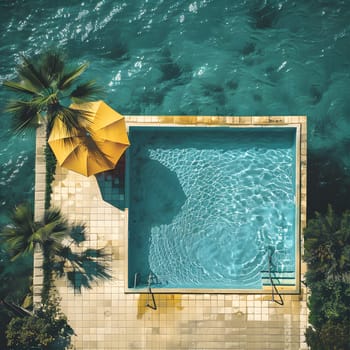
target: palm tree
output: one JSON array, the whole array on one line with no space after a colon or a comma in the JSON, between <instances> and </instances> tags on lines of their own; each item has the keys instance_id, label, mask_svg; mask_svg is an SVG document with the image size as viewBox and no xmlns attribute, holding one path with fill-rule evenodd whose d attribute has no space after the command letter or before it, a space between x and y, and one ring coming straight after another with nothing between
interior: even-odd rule
<instances>
[{"instance_id":1,"label":"palm tree","mask_svg":"<svg viewBox=\"0 0 350 350\"><path fill-rule=\"evenodd\" d=\"M17 77L16 81L4 81L4 86L17 94L18 99L10 101L7 111L13 115L13 128L16 133L20 133L26 130L36 128L42 123L46 124L48 134L51 130L55 119L59 118L67 128L68 130L81 127L81 123L87 116L85 111L70 108L63 103L71 102L78 103L91 101L97 98L102 92L100 88L96 86L94 81L88 81L83 83L77 84L78 79L88 66L88 64L84 63L75 68L67 68L60 53L49 51L31 59L21 55L22 60L21 64L17 67Z\"/></svg>"},{"instance_id":2,"label":"palm tree","mask_svg":"<svg viewBox=\"0 0 350 350\"><path fill-rule=\"evenodd\" d=\"M16 94L16 99L10 100L6 109L12 116L12 129L17 135L27 130L34 130L42 124L45 132L42 142L40 134L37 134L37 145L43 143L41 148L45 157L46 178L41 178L38 183L48 183L45 192L45 209L50 207L50 188L56 164L56 160L51 150L46 144L55 120L60 119L67 130L67 134L74 134L74 130L89 127L89 112L71 107L66 104L88 102L97 99L102 93L101 88L97 86L93 80L79 83L80 76L87 68L89 64L85 63L73 68L67 67L61 54L54 51L50 51L30 59L22 55L22 60L16 69L17 77L12 81L4 81L3 86Z\"/></svg>"},{"instance_id":3,"label":"palm tree","mask_svg":"<svg viewBox=\"0 0 350 350\"><path fill-rule=\"evenodd\" d=\"M51 150L46 144L55 120L60 119L68 132L81 127L86 123L88 116L86 111L70 108L67 104L71 102L77 103L95 100L102 92L100 88L96 86L94 81L79 83L80 76L86 69L88 64L84 63L74 68L67 67L61 55L53 51L49 51L36 57L28 58L22 55L21 62L16 69L17 77L12 81L6 81L2 84L11 91L17 94L17 98L9 102L7 110L12 116L12 127L15 133L21 133L27 130L35 130L39 125L43 125L45 133L42 138L41 133L37 133L37 148L39 152L36 156L37 163L41 163L45 165L46 172L37 172L36 184L46 184L44 191L45 202L35 200L35 211L36 217L42 219L46 208L50 207L50 197L51 183L55 169L56 162ZM40 287L41 283L38 278L37 269L34 269L34 284ZM34 260L41 260L41 249L35 249ZM35 297L34 303L38 304L39 300ZM41 155L45 155L45 160L41 160ZM34 249L32 245L27 249Z\"/></svg>"},{"instance_id":4,"label":"palm tree","mask_svg":"<svg viewBox=\"0 0 350 350\"><path fill-rule=\"evenodd\" d=\"M43 220L37 223L33 219L33 213L30 205L23 204L16 207L10 218L10 223L3 228L0 233L0 239L7 249L10 255L12 260L33 254L35 245L39 245L42 249L44 260L43 264L44 280L42 294L42 301L48 301L53 279L56 277L66 276L76 290L80 291L82 287L91 288L91 282L102 278L106 279L110 277L105 262L106 254L103 249L90 249L75 251L74 247L85 241L85 237L86 229L85 225L70 225L58 209L51 209L46 211Z\"/></svg>"}]
</instances>

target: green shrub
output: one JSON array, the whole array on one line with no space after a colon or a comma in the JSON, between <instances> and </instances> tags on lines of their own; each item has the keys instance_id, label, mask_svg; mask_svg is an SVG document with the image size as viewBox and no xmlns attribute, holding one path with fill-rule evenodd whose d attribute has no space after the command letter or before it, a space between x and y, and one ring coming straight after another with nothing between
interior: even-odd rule
<instances>
[{"instance_id":1,"label":"green shrub","mask_svg":"<svg viewBox=\"0 0 350 350\"><path fill-rule=\"evenodd\" d=\"M45 202L45 209L49 209L50 207L51 198L52 190L52 183L54 179L57 161L49 145L46 145L45 149L46 167L46 181Z\"/></svg>"},{"instance_id":2,"label":"green shrub","mask_svg":"<svg viewBox=\"0 0 350 350\"><path fill-rule=\"evenodd\" d=\"M68 349L70 346L71 337L73 334L73 330L69 325L66 318L61 312L58 306L58 300L50 301L42 307L32 316L18 317L13 318L9 323L6 331L7 345L10 350L37 349L47 350L56 349Z\"/></svg>"},{"instance_id":3,"label":"green shrub","mask_svg":"<svg viewBox=\"0 0 350 350\"><path fill-rule=\"evenodd\" d=\"M350 322L350 285L344 282L326 281L319 281L318 283L314 283L311 287L311 295L309 299L310 316L309 320L312 325L316 327L320 327L327 322L332 322L336 323L345 321Z\"/></svg>"},{"instance_id":4,"label":"green shrub","mask_svg":"<svg viewBox=\"0 0 350 350\"><path fill-rule=\"evenodd\" d=\"M306 282L311 291L311 295L309 299L309 310L310 308L309 321L313 325L306 330L306 341L312 350L350 350L350 285L349 281L350 261L350 211L346 211L340 216L335 213L330 205L327 212L324 216L316 212L316 217L308 221L307 227L304 232L305 244L305 252L304 259L308 265L308 271L306 275Z\"/></svg>"},{"instance_id":5,"label":"green shrub","mask_svg":"<svg viewBox=\"0 0 350 350\"><path fill-rule=\"evenodd\" d=\"M329 321L324 324L317 330L309 326L306 332L306 338L307 342L311 347L312 349L323 350L346 350L350 349L350 328L348 322L333 322Z\"/></svg>"}]
</instances>

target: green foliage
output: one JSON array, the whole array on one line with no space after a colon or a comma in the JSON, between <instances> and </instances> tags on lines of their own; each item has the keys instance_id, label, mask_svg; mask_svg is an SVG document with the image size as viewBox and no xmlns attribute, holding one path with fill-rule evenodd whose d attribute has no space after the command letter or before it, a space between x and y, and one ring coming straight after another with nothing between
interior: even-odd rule
<instances>
[{"instance_id":1,"label":"green foliage","mask_svg":"<svg viewBox=\"0 0 350 350\"><path fill-rule=\"evenodd\" d=\"M312 325L316 327L320 327L328 321L336 323L348 320L350 323L350 285L344 282L330 281L320 281L315 283L311 284L311 290L312 292L309 301L310 315L309 320Z\"/></svg>"},{"instance_id":2,"label":"green foliage","mask_svg":"<svg viewBox=\"0 0 350 350\"><path fill-rule=\"evenodd\" d=\"M312 349L321 350L346 350L350 349L350 328L348 322L326 322L320 327L316 330L310 327L306 330L306 334L307 344L311 345Z\"/></svg>"},{"instance_id":3,"label":"green foliage","mask_svg":"<svg viewBox=\"0 0 350 350\"><path fill-rule=\"evenodd\" d=\"M2 346L2 350L7 350L7 346L5 345L7 342L5 331L7 326L11 319L11 317L9 313L5 310L1 308L0 309L0 343Z\"/></svg>"},{"instance_id":4,"label":"green foliage","mask_svg":"<svg viewBox=\"0 0 350 350\"><path fill-rule=\"evenodd\" d=\"M12 261L24 256L30 255L33 253L35 245L39 244L44 250L47 245L51 247L53 251L60 248L62 241L66 236L69 229L67 222L61 215L58 209L52 209L45 212L44 220L41 222L35 222L33 211L31 205L26 204L22 204L17 206L10 216L10 223L3 228L0 233L0 239L5 245Z\"/></svg>"},{"instance_id":5,"label":"green foliage","mask_svg":"<svg viewBox=\"0 0 350 350\"><path fill-rule=\"evenodd\" d=\"M308 224L304 232L305 242L305 252L304 259L307 263L309 268L317 279L328 279L345 281L349 279L350 263L350 211L343 212L342 217L338 217L334 212L331 206L329 205L327 213L323 216L317 212L315 219L309 220Z\"/></svg>"},{"instance_id":6,"label":"green foliage","mask_svg":"<svg viewBox=\"0 0 350 350\"><path fill-rule=\"evenodd\" d=\"M36 229L33 220L33 211L31 205L27 204L22 204L17 206L14 211L10 213L9 220L9 224L2 228L0 234L0 240L5 246L7 251L11 258L11 262L21 257L31 255L34 249L34 239L33 233Z\"/></svg>"},{"instance_id":7,"label":"green foliage","mask_svg":"<svg viewBox=\"0 0 350 350\"><path fill-rule=\"evenodd\" d=\"M28 58L22 55L22 62L17 68L17 77L16 81L6 81L3 83L4 87L17 94L17 98L9 102L7 110L13 117L13 130L17 133L21 133L26 130L30 129L34 129L42 122L46 123L49 133L55 120L59 118L67 128L68 130L81 127L81 121L86 120L87 114L83 111L69 108L62 103L66 100L72 102L85 102L97 99L102 93L101 89L95 85L95 82L91 81L83 83L78 83L78 80L87 67L87 63L82 64L74 68L67 67L62 56L58 52L50 51L34 57Z\"/></svg>"},{"instance_id":8,"label":"green foliage","mask_svg":"<svg viewBox=\"0 0 350 350\"><path fill-rule=\"evenodd\" d=\"M8 349L12 350L35 349L69 349L71 338L73 331L69 325L66 318L59 308L57 299L55 299L49 301L36 312L33 316L17 317L13 318L9 323L6 330L7 343Z\"/></svg>"},{"instance_id":9,"label":"green foliage","mask_svg":"<svg viewBox=\"0 0 350 350\"><path fill-rule=\"evenodd\" d=\"M80 292L82 288L91 288L91 282L110 278L106 262L108 256L103 249L74 249L86 240L86 227L82 224L70 225L58 209L47 210L42 221L34 222L32 207L26 203L16 207L10 218L9 223L0 230L0 281L0 297L20 305L25 299L25 295L30 293L30 289L33 261L33 250L36 243L41 246L44 258L43 268L44 272L44 283L42 293L42 299L45 306L38 311L33 317L17 318L12 319L8 327L7 336L10 349L29 349L33 346L41 345L32 349L64 349L67 341L70 337L70 329L63 315L59 312L57 301L50 301L52 296L52 278L66 277L71 285L76 291ZM0 344L4 344L5 328L12 315L7 312L4 308L0 306Z\"/></svg>"},{"instance_id":10,"label":"green foliage","mask_svg":"<svg viewBox=\"0 0 350 350\"><path fill-rule=\"evenodd\" d=\"M26 303L30 298L25 297L31 294L30 288L32 283L33 260L31 255L22 257L16 260L15 262L11 261L11 257L3 244L0 244L0 299L5 299L10 302L13 302L20 305L25 301ZM11 319L12 314L2 305L0 300L0 340L1 349L6 349L5 345L6 343L5 331L7 325ZM25 306L30 307L30 303Z\"/></svg>"},{"instance_id":11,"label":"green foliage","mask_svg":"<svg viewBox=\"0 0 350 350\"><path fill-rule=\"evenodd\" d=\"M4 247L0 248L0 299L5 299L21 304L27 294L30 293L30 286L32 281L33 257L30 255L21 257L15 262L11 261L11 257Z\"/></svg>"},{"instance_id":12,"label":"green foliage","mask_svg":"<svg viewBox=\"0 0 350 350\"><path fill-rule=\"evenodd\" d=\"M311 295L309 299L309 305L310 313L309 320L313 327L309 327L306 333L307 344L314 350L343 350L350 349L350 281L349 277L350 265L350 211L345 211L340 217L335 213L330 205L327 212L324 216L317 212L315 218L309 220L306 228L304 232L305 244L304 242L305 252L304 259L308 265L308 271L306 275L306 282L311 291Z\"/></svg>"},{"instance_id":13,"label":"green foliage","mask_svg":"<svg viewBox=\"0 0 350 350\"><path fill-rule=\"evenodd\" d=\"M51 197L52 191L52 183L54 179L57 161L51 149L51 148L46 145L45 149L46 167L46 181L45 202L45 208L48 209L50 208Z\"/></svg>"},{"instance_id":14,"label":"green foliage","mask_svg":"<svg viewBox=\"0 0 350 350\"><path fill-rule=\"evenodd\" d=\"M32 257L34 247L37 243L42 248L44 259L43 268L44 272L43 301L49 297L53 277L66 277L71 285L76 291L80 292L82 288L91 288L91 283L98 280L110 278L107 265L106 260L109 255L102 249L75 249L86 240L86 228L84 224L77 224L71 225L61 213L59 209L54 209L46 210L43 221L35 222L31 206L27 204L23 204L16 207L10 218L10 223L3 228L0 232L0 240L6 247L9 259L13 261L27 257Z\"/></svg>"}]
</instances>

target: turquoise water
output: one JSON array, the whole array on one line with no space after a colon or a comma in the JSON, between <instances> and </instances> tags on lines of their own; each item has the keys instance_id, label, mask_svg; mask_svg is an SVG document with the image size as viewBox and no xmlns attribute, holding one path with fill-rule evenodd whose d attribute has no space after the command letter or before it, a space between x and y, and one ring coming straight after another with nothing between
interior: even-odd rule
<instances>
[{"instance_id":1,"label":"turquoise water","mask_svg":"<svg viewBox=\"0 0 350 350\"><path fill-rule=\"evenodd\" d=\"M282 115L295 114L308 116L309 157L308 208L323 210L328 202L332 202L338 210L348 205L349 191L349 129L350 102L348 91L350 81L349 60L350 55L349 34L350 2L346 0L312 0L301 2L286 0L273 1L221 0L175 1L153 0L118 1L114 0L84 1L13 0L0 2L0 81L13 78L15 65L21 53L31 55L51 47L59 48L72 63L90 61L90 66L85 76L96 79L106 90L105 100L122 114L253 115ZM9 117L3 114L0 129L0 221L4 221L5 211L20 201L32 198L34 177L34 144L32 134L17 138L9 132ZM3 110L9 97L9 93L0 88L0 109Z\"/></svg>"},{"instance_id":2,"label":"turquoise water","mask_svg":"<svg viewBox=\"0 0 350 350\"><path fill-rule=\"evenodd\" d=\"M272 253L273 271L295 273L296 265L295 260L296 212L295 199L296 189L295 142L296 128L256 128L252 129L212 128L153 128L131 127L129 133L131 145L128 151L128 162L129 166L127 178L128 187L129 229L129 286L133 287L135 273L140 273L139 282L145 284L151 270L157 281L157 287L176 288L227 288L236 289L262 288L262 271L268 271L268 255Z\"/></svg>"}]
</instances>

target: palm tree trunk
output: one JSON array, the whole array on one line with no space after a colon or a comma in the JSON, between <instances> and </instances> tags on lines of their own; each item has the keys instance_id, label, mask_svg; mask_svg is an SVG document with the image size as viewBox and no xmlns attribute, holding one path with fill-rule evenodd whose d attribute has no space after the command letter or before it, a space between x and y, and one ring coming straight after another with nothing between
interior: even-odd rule
<instances>
[{"instance_id":1,"label":"palm tree trunk","mask_svg":"<svg viewBox=\"0 0 350 350\"><path fill-rule=\"evenodd\" d=\"M46 176L46 170L45 149L47 145L46 130L46 125L41 125L36 132L36 145L35 168L35 184L34 207L34 221L41 221L44 219L45 207ZM34 253L33 285L33 301L34 309L38 308L42 302L42 293L44 281L43 265L44 259L43 252L39 245L36 245Z\"/></svg>"}]
</instances>

